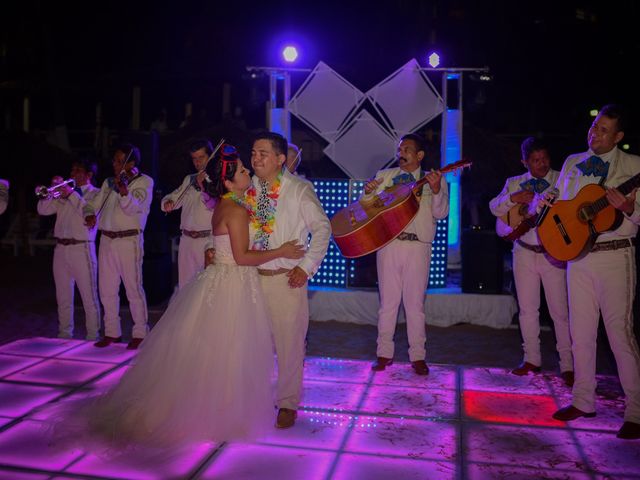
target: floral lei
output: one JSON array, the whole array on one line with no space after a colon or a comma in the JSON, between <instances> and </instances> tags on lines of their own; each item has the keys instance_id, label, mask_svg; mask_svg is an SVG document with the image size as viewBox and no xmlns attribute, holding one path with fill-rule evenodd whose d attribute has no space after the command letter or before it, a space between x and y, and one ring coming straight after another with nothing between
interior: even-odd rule
<instances>
[{"instance_id":1,"label":"floral lei","mask_svg":"<svg viewBox=\"0 0 640 480\"><path fill-rule=\"evenodd\" d=\"M252 248L255 250L266 250L268 246L268 239L270 234L273 233L275 224L275 215L282 177L282 173L279 173L276 179L270 184L267 196L269 200L269 204L265 210L261 212L258 211L258 195L256 187L252 184L245 194L245 201L250 213L250 223L255 232L254 243Z\"/></svg>"},{"instance_id":2,"label":"floral lei","mask_svg":"<svg viewBox=\"0 0 640 480\"><path fill-rule=\"evenodd\" d=\"M221 198L225 199L229 199L241 206L248 210L251 216L251 209L247 203L243 198L241 198L233 192L228 192L224 194L223 194Z\"/></svg>"}]
</instances>

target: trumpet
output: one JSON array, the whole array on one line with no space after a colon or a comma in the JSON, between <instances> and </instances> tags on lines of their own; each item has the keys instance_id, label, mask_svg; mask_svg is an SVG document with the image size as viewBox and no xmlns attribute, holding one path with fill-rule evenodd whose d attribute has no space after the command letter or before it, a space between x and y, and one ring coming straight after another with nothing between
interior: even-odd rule
<instances>
[{"instance_id":1,"label":"trumpet","mask_svg":"<svg viewBox=\"0 0 640 480\"><path fill-rule=\"evenodd\" d=\"M75 180L72 178L69 179L50 187L42 186L36 187L35 192L36 196L40 199L47 199L51 198L55 199L60 197L61 193L60 188L68 184L71 189L75 188Z\"/></svg>"}]
</instances>

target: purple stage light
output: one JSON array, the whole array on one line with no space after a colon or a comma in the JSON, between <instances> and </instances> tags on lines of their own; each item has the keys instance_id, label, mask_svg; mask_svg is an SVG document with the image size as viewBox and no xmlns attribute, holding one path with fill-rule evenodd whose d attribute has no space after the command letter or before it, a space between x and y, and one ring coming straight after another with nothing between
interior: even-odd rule
<instances>
[{"instance_id":1,"label":"purple stage light","mask_svg":"<svg viewBox=\"0 0 640 480\"><path fill-rule=\"evenodd\" d=\"M440 63L440 56L437 52L432 52L428 57L428 62L431 67L434 68L438 67Z\"/></svg>"},{"instance_id":2,"label":"purple stage light","mask_svg":"<svg viewBox=\"0 0 640 480\"><path fill-rule=\"evenodd\" d=\"M291 63L295 62L298 57L299 54L297 48L294 46L289 45L284 48L282 53L283 57L286 62Z\"/></svg>"}]
</instances>

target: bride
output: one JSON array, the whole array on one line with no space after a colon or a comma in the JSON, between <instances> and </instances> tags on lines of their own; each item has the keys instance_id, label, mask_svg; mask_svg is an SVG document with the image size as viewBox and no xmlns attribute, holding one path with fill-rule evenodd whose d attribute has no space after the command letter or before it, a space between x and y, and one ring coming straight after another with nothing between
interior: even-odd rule
<instances>
[{"instance_id":1,"label":"bride","mask_svg":"<svg viewBox=\"0 0 640 480\"><path fill-rule=\"evenodd\" d=\"M273 355L269 322L255 266L279 257L300 259L304 253L302 247L292 240L276 250L252 251L249 242L249 217L242 200L245 190L250 186L250 175L240 160L235 147L224 145L216 162L210 162L207 172L211 181L206 184L206 190L213 197L219 199L212 217L215 252L215 262L197 275L193 281L181 289L159 321L147 337L133 365L114 388L94 399L77 401L67 405L65 418L66 427L71 428L71 423L83 422L84 433L91 439L105 439L112 443L170 446L198 441L251 440L262 434L271 425L274 406L271 387Z\"/></svg>"}]
</instances>

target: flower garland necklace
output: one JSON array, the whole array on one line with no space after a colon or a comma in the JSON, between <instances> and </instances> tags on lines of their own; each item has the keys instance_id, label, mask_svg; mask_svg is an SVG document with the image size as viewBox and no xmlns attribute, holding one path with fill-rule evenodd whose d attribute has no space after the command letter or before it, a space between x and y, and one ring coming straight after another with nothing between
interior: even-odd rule
<instances>
[{"instance_id":1,"label":"flower garland necklace","mask_svg":"<svg viewBox=\"0 0 640 480\"><path fill-rule=\"evenodd\" d=\"M253 246L253 250L267 250L269 246L269 236L273 233L275 225L275 214L281 185L282 173L281 171L276 178L269 186L266 196L267 203L264 200L264 190L259 196L256 187L252 184L245 194L245 201L250 209L250 222L251 226L255 232Z\"/></svg>"},{"instance_id":2,"label":"flower garland necklace","mask_svg":"<svg viewBox=\"0 0 640 480\"><path fill-rule=\"evenodd\" d=\"M230 191L224 194L223 194L221 198L225 199L229 199L241 206L243 206L250 214L251 216L251 208L244 199L239 197L235 192Z\"/></svg>"}]
</instances>

